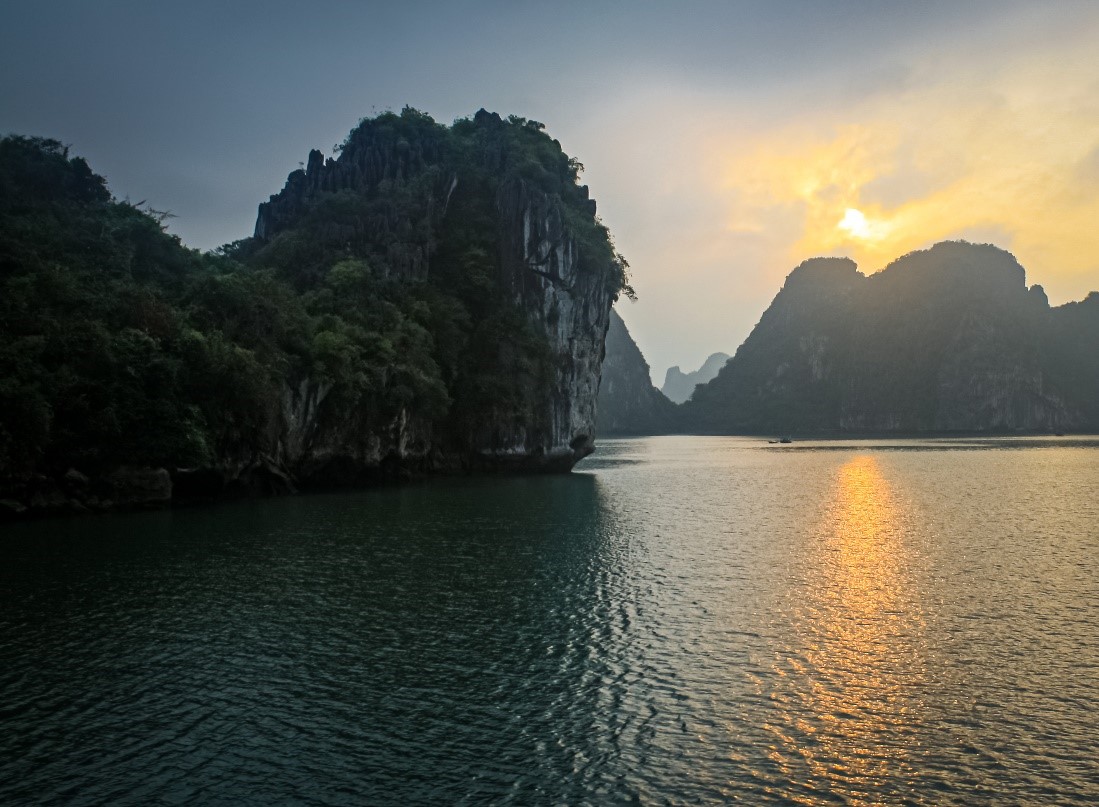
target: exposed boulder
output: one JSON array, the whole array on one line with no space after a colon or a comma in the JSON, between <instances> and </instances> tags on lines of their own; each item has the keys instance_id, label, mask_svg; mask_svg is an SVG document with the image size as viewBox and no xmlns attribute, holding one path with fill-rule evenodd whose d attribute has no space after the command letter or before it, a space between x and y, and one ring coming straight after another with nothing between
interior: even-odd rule
<instances>
[{"instance_id":1,"label":"exposed boulder","mask_svg":"<svg viewBox=\"0 0 1099 807\"><path fill-rule=\"evenodd\" d=\"M143 508L164 506L172 501L172 481L169 472L163 468L150 468L123 466L107 474L103 479L110 499L116 507L129 508Z\"/></svg>"},{"instance_id":2,"label":"exposed boulder","mask_svg":"<svg viewBox=\"0 0 1099 807\"><path fill-rule=\"evenodd\" d=\"M27 507L20 502L13 499L0 499L0 519L4 518L8 518L21 516L27 512Z\"/></svg>"}]
</instances>

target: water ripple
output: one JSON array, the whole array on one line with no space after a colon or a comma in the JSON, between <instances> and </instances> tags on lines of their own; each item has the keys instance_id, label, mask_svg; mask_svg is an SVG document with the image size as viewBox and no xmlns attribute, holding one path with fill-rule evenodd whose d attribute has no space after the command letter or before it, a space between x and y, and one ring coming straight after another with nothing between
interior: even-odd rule
<instances>
[{"instance_id":1,"label":"water ripple","mask_svg":"<svg viewBox=\"0 0 1099 807\"><path fill-rule=\"evenodd\" d=\"M79 804L619 804L1091 804L1099 802L1099 737L1091 727L1099 706L1099 519L1099 441L964 441L960 444L832 444L793 452L730 437L610 441L587 471L560 478L452 481L393 490L248 503L212 509L45 522L5 528L0 549L0 802Z\"/></svg>"}]
</instances>

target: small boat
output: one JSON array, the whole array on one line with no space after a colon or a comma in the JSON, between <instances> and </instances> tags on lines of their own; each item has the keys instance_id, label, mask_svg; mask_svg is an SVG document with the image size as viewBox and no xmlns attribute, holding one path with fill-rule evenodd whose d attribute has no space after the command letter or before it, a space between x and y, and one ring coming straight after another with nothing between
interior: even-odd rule
<instances>
[{"instance_id":1,"label":"small boat","mask_svg":"<svg viewBox=\"0 0 1099 807\"><path fill-rule=\"evenodd\" d=\"M792 438L788 436L783 436L778 442L782 444L788 444L792 443Z\"/></svg>"}]
</instances>

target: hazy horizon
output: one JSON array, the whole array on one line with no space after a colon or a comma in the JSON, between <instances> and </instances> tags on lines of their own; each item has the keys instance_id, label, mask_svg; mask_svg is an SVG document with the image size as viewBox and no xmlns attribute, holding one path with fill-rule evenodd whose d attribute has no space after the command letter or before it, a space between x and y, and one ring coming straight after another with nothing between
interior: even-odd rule
<instances>
[{"instance_id":1,"label":"hazy horizon","mask_svg":"<svg viewBox=\"0 0 1099 807\"><path fill-rule=\"evenodd\" d=\"M174 213L168 227L190 246L207 249L251 234L257 205L277 190L313 147L329 154L361 117L410 104L445 123L484 108L538 119L586 169L584 177L621 252L630 260L640 301L617 306L660 384L669 365L693 371L714 351L735 352L794 266L814 255L850 255L867 274L909 251L949 238L993 243L1012 252L1056 306L1099 287L1099 79L1092 54L1099 37L1099 6L1085 3L933 3L892 8L869 3L703 3L667 8L650 3L521 8L506 4L418 4L400 9L354 2L145 5L131 2L47 3L9 8L0 51L0 132L58 137L108 179L113 193Z\"/></svg>"}]
</instances>

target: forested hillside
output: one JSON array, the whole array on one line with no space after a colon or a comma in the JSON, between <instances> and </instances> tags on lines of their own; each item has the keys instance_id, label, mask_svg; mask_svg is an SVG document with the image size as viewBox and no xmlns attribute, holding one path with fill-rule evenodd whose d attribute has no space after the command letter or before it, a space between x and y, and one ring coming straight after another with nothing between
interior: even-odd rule
<instances>
[{"instance_id":1,"label":"forested hillside","mask_svg":"<svg viewBox=\"0 0 1099 807\"><path fill-rule=\"evenodd\" d=\"M16 510L34 501L57 510L126 499L125 485L101 482L124 467L169 469L176 490L215 496L234 489L275 490L310 484L349 484L384 475L469 468L567 468L591 449L600 363L611 303L628 287L624 267L578 178L581 169L536 122L485 113L444 126L412 109L362 121L334 159L311 153L307 170L291 172L284 191L261 206L255 235L206 254L186 247L164 229L165 214L111 196L105 180L56 140L10 136L0 141L0 492Z\"/></svg>"}]
</instances>

